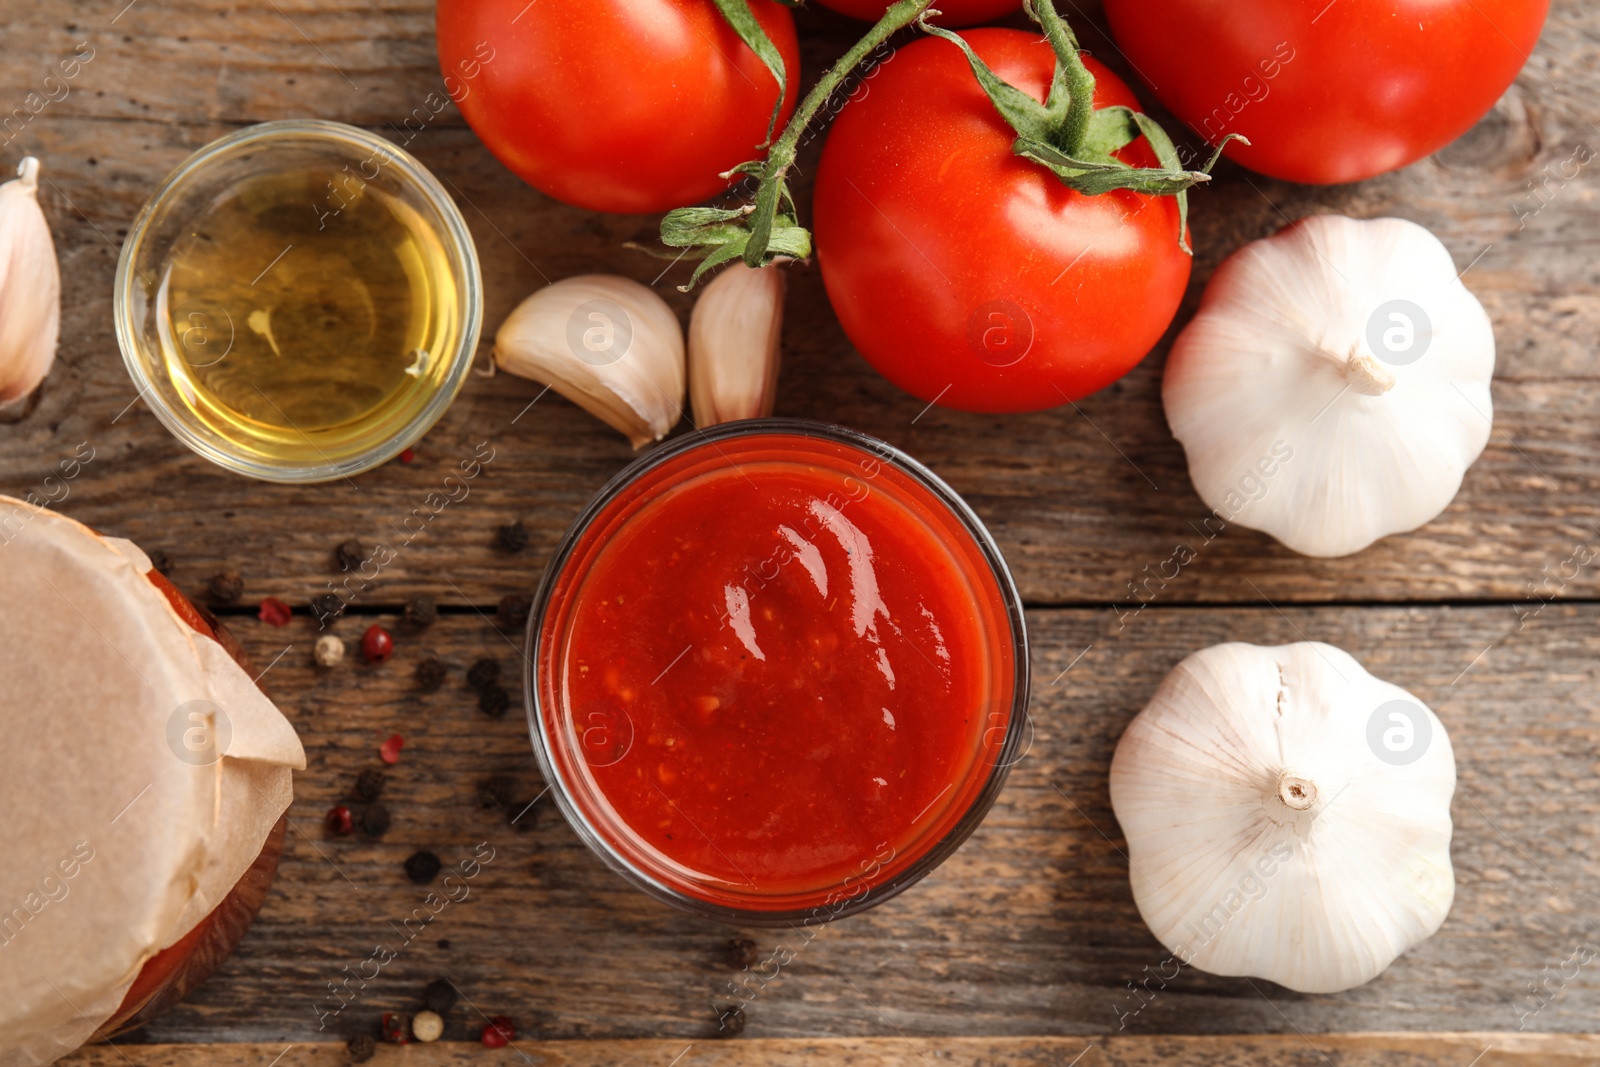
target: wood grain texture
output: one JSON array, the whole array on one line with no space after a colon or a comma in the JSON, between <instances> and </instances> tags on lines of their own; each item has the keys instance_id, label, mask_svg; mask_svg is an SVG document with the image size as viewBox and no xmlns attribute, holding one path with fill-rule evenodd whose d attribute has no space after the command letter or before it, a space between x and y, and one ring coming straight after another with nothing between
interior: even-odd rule
<instances>
[{"instance_id":1,"label":"wood grain texture","mask_svg":"<svg viewBox=\"0 0 1600 1067\"><path fill-rule=\"evenodd\" d=\"M61 357L37 411L20 425L0 427L0 488L18 494L39 486L58 460L86 441L98 456L62 506L76 517L173 554L191 591L224 564L243 570L250 598L271 594L302 602L324 587L333 545L348 537L385 540L475 441L492 440L499 459L468 500L407 545L368 595L381 604L426 591L454 603L489 603L518 583L492 546L494 528L520 516L533 533L527 559L537 566L586 498L630 457L622 440L568 404L525 381L475 379L408 468L395 464L346 483L299 489L251 483L213 468L171 440L136 397L117 355L109 299L118 243L141 203L182 157L235 125L309 114L368 126L404 142L448 183L475 236L484 260L487 338L516 302L546 280L599 269L652 281L661 265L620 245L653 234L653 218L600 216L559 205L520 183L491 158L450 107L412 137L402 123L438 86L429 4L409 0L372 11L347 1L266 5L187 1L102 7L10 1L0 6L7 48L0 60L0 106L20 106L82 41L95 50L61 101L50 103L0 150L0 165L33 151L46 162L45 206L62 247L66 312ZM1434 523L1343 561L1309 561L1239 527L1206 542L1196 525L1207 516L1162 417L1158 389L1165 344L1124 381L1075 407L1004 419L933 409L887 385L852 350L829 312L815 265L793 268L779 413L843 422L904 447L949 479L994 529L1031 604L1082 604L1155 598L1166 603L1337 602L1597 596L1600 582L1592 568L1551 584L1574 544L1600 538L1600 452L1593 434L1600 398L1591 345L1600 323L1595 252L1600 212L1590 173L1546 187L1548 172L1596 137L1594 100L1600 93L1600 10L1579 0L1559 0L1531 65L1488 120L1437 157L1361 185L1320 188L1289 186L1224 166L1218 181L1195 197L1196 270L1178 324L1187 321L1214 266L1237 245L1319 210L1413 218L1440 234L1495 321L1500 344L1495 435L1454 504ZM811 73L841 50L856 26L821 11L800 15ZM1155 593L1145 581L1184 542L1197 559ZM656 285L683 316L691 301L671 288L688 273L680 264ZM1122 61L1091 19L1084 42L1115 67ZM1549 204L1530 216L1528 182L1538 182ZM802 176L812 173L820 138L802 155Z\"/></svg>"},{"instance_id":2,"label":"wood grain texture","mask_svg":"<svg viewBox=\"0 0 1600 1067\"><path fill-rule=\"evenodd\" d=\"M1347 560L1309 561L1238 527L1211 539L1158 398L1166 342L1124 381L1074 408L1005 419L931 409L885 384L852 350L829 312L816 265L792 267L779 414L838 421L901 445L948 479L993 527L1033 612L1036 741L981 830L926 882L876 910L826 929L750 1001L745 1036L717 1043L715 1007L740 999L723 952L734 931L657 906L608 874L543 799L517 824L476 802L480 779L510 775L519 807L542 791L520 718L486 719L461 681L467 663L493 655L513 674L520 641L493 628L493 605L503 593L530 593L564 526L631 455L621 438L528 381L474 379L409 465L394 463L344 484L295 488L248 482L211 467L173 441L136 397L118 356L109 301L118 247L141 203L185 155L240 124L310 115L355 123L404 142L455 194L484 259L486 341L514 303L545 281L594 270L655 281L661 264L620 247L654 234L655 218L600 216L559 205L512 178L448 108L411 139L402 124L439 86L429 2L396 0L377 9L348 0L117 0L89 3L0 1L0 125L84 41L94 50L61 99L0 136L0 169L30 151L45 161L44 205L60 246L65 294L61 357L33 414L0 428L0 492L34 492L84 442L95 454L57 504L71 516L173 557L177 584L195 594L223 566L244 572L247 604L271 594L302 604L338 578L333 547L349 537L399 550L338 629L350 641L373 619L395 625L400 651L388 665L313 669L309 620L272 630L239 611L230 616L307 745L288 847L274 892L242 948L198 994L121 1048L86 1050L81 1065L338 1064L346 1057L329 1040L372 1029L382 1011L412 1010L425 982L447 974L483 1012L515 1016L535 1062L566 1065L680 1063L1017 1064L1110 1064L1597 1064L1600 992L1593 968L1555 980L1578 946L1596 944L1600 750L1600 576L1566 562L1600 538L1600 379L1593 353L1600 322L1600 207L1590 171L1550 184L1553 169L1600 136L1600 9L1582 0L1558 0L1530 66L1490 116L1456 144L1404 171L1350 187L1292 187L1225 166L1194 202L1195 273L1176 325L1188 321L1217 262L1242 243L1315 211L1411 217L1441 236L1497 325L1496 433L1441 518ZM1134 991L1168 956L1138 919L1104 778L1115 740L1169 668L1191 650L1225 639L1273 642L1329 640L1432 705L1449 728L1461 770L1454 810L1457 901L1445 928L1367 987L1328 997L1186 971L1153 994ZM395 823L382 841L325 838L321 819L393 731L409 739L385 797ZM401 925L426 895L400 868L417 847L456 862L486 840L497 852L464 899L408 940ZM459 460L487 439L497 453L469 494L408 540L404 524ZM857 27L819 10L799 13L808 77L838 54ZM382 942L401 950L351 1005L329 1019L329 986ZM380 1052L381 1063L525 1063L519 1056L458 1044ZM437 626L417 633L389 614L418 592L450 606ZM431 653L455 665L443 691L424 695L410 681L414 663ZM1177 578L1130 593L1182 543L1196 554ZM1128 75L1088 3L1083 43ZM494 547L497 526L525 520L532 543L516 556ZM682 265L655 285L686 321ZM447 1037L470 1039L470 1009L459 1008ZM820 140L802 152L802 203ZM764 957L783 939L752 930Z\"/></svg>"},{"instance_id":3,"label":"wood grain texture","mask_svg":"<svg viewBox=\"0 0 1600 1067\"><path fill-rule=\"evenodd\" d=\"M1424 1035L1372 1034L1285 1036L1022 1038L953 1038L932 1042L903 1038L772 1039L687 1045L674 1041L517 1042L517 1048L493 1052L471 1044L443 1042L428 1046L380 1047L372 1067L406 1064L450 1065L539 1064L543 1067L724 1067L758 1064L768 1067L925 1067L932 1062L945 1067L1068 1067L1169 1067L1172 1063L1235 1067L1461 1067L1587 1067L1600 1063L1600 1038L1506 1033ZM255 1067L275 1061L287 1067L342 1067L349 1058L338 1045L262 1045L148 1046L119 1050L92 1048L61 1062L72 1067Z\"/></svg>"},{"instance_id":4,"label":"wood grain texture","mask_svg":"<svg viewBox=\"0 0 1600 1067\"><path fill-rule=\"evenodd\" d=\"M1552 606L1519 633L1511 609L1506 607L1152 609L1119 630L1092 609L1032 612L1035 739L982 828L929 879L876 909L825 928L807 945L769 931L748 931L764 961L788 947L796 957L767 984L719 962L734 929L682 915L630 889L587 851L545 797L513 828L506 812L480 809L476 783L492 774L510 775L515 810L542 792L518 709L497 722L478 711L463 674L478 657L495 657L511 675L521 655L484 617L453 613L421 633L394 623L399 651L382 666L349 660L333 671L312 667L310 619L277 630L250 619L233 619L273 695L300 730L308 757L277 882L251 934L214 979L141 1035L152 1042L328 1040L374 1028L382 1012L413 1010L426 982L447 975L484 1015L510 1014L530 1039L710 1038L717 1028L715 1007L748 999L746 1038L1014 1036L1124 1034L1518 1029L1541 1032L1591 1030L1600 1014L1600 980L1592 966L1551 986L1544 1003L1521 999L1564 967L1579 944L1593 945L1600 852L1600 802L1592 786L1600 740L1600 606ZM1310 637L1345 647L1376 674L1406 687L1435 709L1449 730L1461 777L1454 805L1457 900L1444 928L1371 984L1334 996L1304 996L1261 982L1184 973L1140 996L1129 987L1170 966L1133 906L1122 839L1109 807L1105 774L1116 739L1168 669L1191 650L1226 638L1276 644ZM384 797L394 824L382 841L326 837L321 819L395 731L407 740ZM418 847L454 865L482 841L496 850L465 898L422 927L404 925L429 891L406 880L401 864ZM380 943L398 954L337 1016L327 984L359 970ZM420 693L411 680L416 662L434 654L453 667L438 693ZM447 1036L464 1039L472 1011L458 1008ZM358 638L367 618L337 623L345 639Z\"/></svg>"}]
</instances>

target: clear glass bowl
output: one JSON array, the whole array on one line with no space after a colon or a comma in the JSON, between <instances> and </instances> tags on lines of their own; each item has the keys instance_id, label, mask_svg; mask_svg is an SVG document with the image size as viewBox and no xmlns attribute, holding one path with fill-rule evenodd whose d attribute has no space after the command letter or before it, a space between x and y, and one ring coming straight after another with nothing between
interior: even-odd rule
<instances>
[{"instance_id":1,"label":"clear glass bowl","mask_svg":"<svg viewBox=\"0 0 1600 1067\"><path fill-rule=\"evenodd\" d=\"M727 424L675 439L642 456L611 480L573 523L544 572L529 624L524 682L531 737L540 767L559 808L580 837L613 871L650 896L690 912L736 925L771 926L812 925L859 912L898 894L948 858L980 824L1018 758L1028 732L1029 656L1022 606L1004 559L982 522L951 488L915 460L881 441L841 427L799 420L759 419ZM582 608L584 583L601 571L607 545L640 543L634 536L648 526L630 524L679 487L737 469L764 495L750 473L765 463L841 478L844 493L878 494L881 511L924 533L957 567L950 587L967 589L948 602L969 604L981 649L967 648L952 636L951 644L972 668L974 703L965 708L967 739L959 750L941 750L950 779L943 792L909 822L904 847L868 857L848 876L821 875L803 885L747 880L748 890L692 872L648 842L607 797L596 769L620 765L635 743L632 716L623 708L622 720L580 726L565 672ZM671 618L639 617L633 625L639 633L673 626ZM671 711L673 722L687 721L693 710ZM706 543L722 546L726 527ZM706 685L730 681L713 671ZM708 775L741 773L705 766ZM793 500L779 491L762 499ZM706 839L727 859L715 838Z\"/></svg>"},{"instance_id":2,"label":"clear glass bowl","mask_svg":"<svg viewBox=\"0 0 1600 1067\"><path fill-rule=\"evenodd\" d=\"M482 318L480 269L473 241L455 204L430 172L390 141L349 125L317 120L281 120L246 127L204 146L170 174L136 218L122 247L115 281L113 311L120 349L140 395L170 432L194 451L225 468L260 479L282 482L319 482L345 477L382 464L416 442L437 422L464 384L475 354ZM218 200L247 180L306 167L327 168L346 176L347 188L375 189L420 219L444 252L438 263L417 268L442 272L429 280L430 289L447 295L426 310L446 360L415 387L337 432L255 434L236 427L225 433L197 414L193 387L170 366L171 309L165 308L163 284L175 247L199 231ZM208 353L248 327L225 309L202 308L194 312L200 340L213 342Z\"/></svg>"}]
</instances>

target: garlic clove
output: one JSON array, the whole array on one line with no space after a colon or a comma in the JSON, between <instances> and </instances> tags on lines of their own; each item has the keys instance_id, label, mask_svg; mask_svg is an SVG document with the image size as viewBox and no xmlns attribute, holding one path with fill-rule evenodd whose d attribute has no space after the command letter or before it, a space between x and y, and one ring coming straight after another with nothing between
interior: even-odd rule
<instances>
[{"instance_id":1,"label":"garlic clove","mask_svg":"<svg viewBox=\"0 0 1600 1067\"><path fill-rule=\"evenodd\" d=\"M634 280L608 275L584 275L561 280L534 292L513 310L495 335L494 363L507 372L545 384L626 435L636 449L665 436L681 418L686 388L685 337L675 313L656 292Z\"/></svg>"},{"instance_id":2,"label":"garlic clove","mask_svg":"<svg viewBox=\"0 0 1600 1067\"><path fill-rule=\"evenodd\" d=\"M30 395L50 371L57 350L60 319L60 270L49 227L37 198L39 163L35 157L26 157L18 168L19 178L0 185L0 404Z\"/></svg>"},{"instance_id":3,"label":"garlic clove","mask_svg":"<svg viewBox=\"0 0 1600 1067\"><path fill-rule=\"evenodd\" d=\"M695 420L701 429L721 423L770 415L774 406L779 369L785 277L777 267L753 268L736 262L719 273L703 291L693 310L688 337L689 390Z\"/></svg>"},{"instance_id":4,"label":"garlic clove","mask_svg":"<svg viewBox=\"0 0 1600 1067\"><path fill-rule=\"evenodd\" d=\"M1274 648L1232 642L1195 652L1175 667L1117 744L1109 780L1112 807L1127 839L1131 886L1137 907L1152 932L1181 961L1217 975L1262 977L1306 994L1336 992L1367 982L1442 925L1454 899L1450 806L1456 780L1452 745L1438 717L1406 690L1373 677L1350 655L1328 644L1303 642Z\"/></svg>"},{"instance_id":5,"label":"garlic clove","mask_svg":"<svg viewBox=\"0 0 1600 1067\"><path fill-rule=\"evenodd\" d=\"M1207 287L1200 311L1175 342L1164 373L1163 400L1169 424L1185 450L1196 491L1221 520L1267 532L1295 551L1315 557L1348 556L1382 537L1423 526L1446 509L1490 437L1495 343L1490 318L1460 280L1448 250L1425 228L1404 220L1313 216L1242 248L1222 264Z\"/></svg>"}]
</instances>

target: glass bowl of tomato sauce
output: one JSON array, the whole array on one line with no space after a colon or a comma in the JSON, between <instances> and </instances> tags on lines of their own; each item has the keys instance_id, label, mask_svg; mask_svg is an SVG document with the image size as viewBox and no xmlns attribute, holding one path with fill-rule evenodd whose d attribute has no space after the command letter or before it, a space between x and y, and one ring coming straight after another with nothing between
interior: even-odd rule
<instances>
[{"instance_id":1,"label":"glass bowl of tomato sauce","mask_svg":"<svg viewBox=\"0 0 1600 1067\"><path fill-rule=\"evenodd\" d=\"M670 441L638 459L610 482L573 524L545 571L529 626L526 683L530 730L540 766L566 819L609 867L650 896L703 916L743 925L817 923L852 914L896 895L948 858L982 821L1020 752L1027 725L1028 647L1020 599L1000 551L978 517L945 482L907 455L874 438L840 427L797 420L761 419L728 424Z\"/></svg>"}]
</instances>

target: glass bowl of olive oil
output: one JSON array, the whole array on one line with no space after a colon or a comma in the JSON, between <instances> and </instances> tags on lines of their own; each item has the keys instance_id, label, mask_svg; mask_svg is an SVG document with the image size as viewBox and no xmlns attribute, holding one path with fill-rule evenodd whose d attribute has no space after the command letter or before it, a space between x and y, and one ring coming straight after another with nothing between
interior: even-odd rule
<instances>
[{"instance_id":1,"label":"glass bowl of olive oil","mask_svg":"<svg viewBox=\"0 0 1600 1067\"><path fill-rule=\"evenodd\" d=\"M344 477L378 466L413 444L436 422L459 391L472 365L481 325L481 276L473 242L456 206L432 174L392 142L356 127L318 120L286 120L249 126L202 147L171 174L135 220L121 251L113 298L120 349L140 394L167 428L194 451L233 471L276 482L315 482Z\"/></svg>"}]
</instances>

